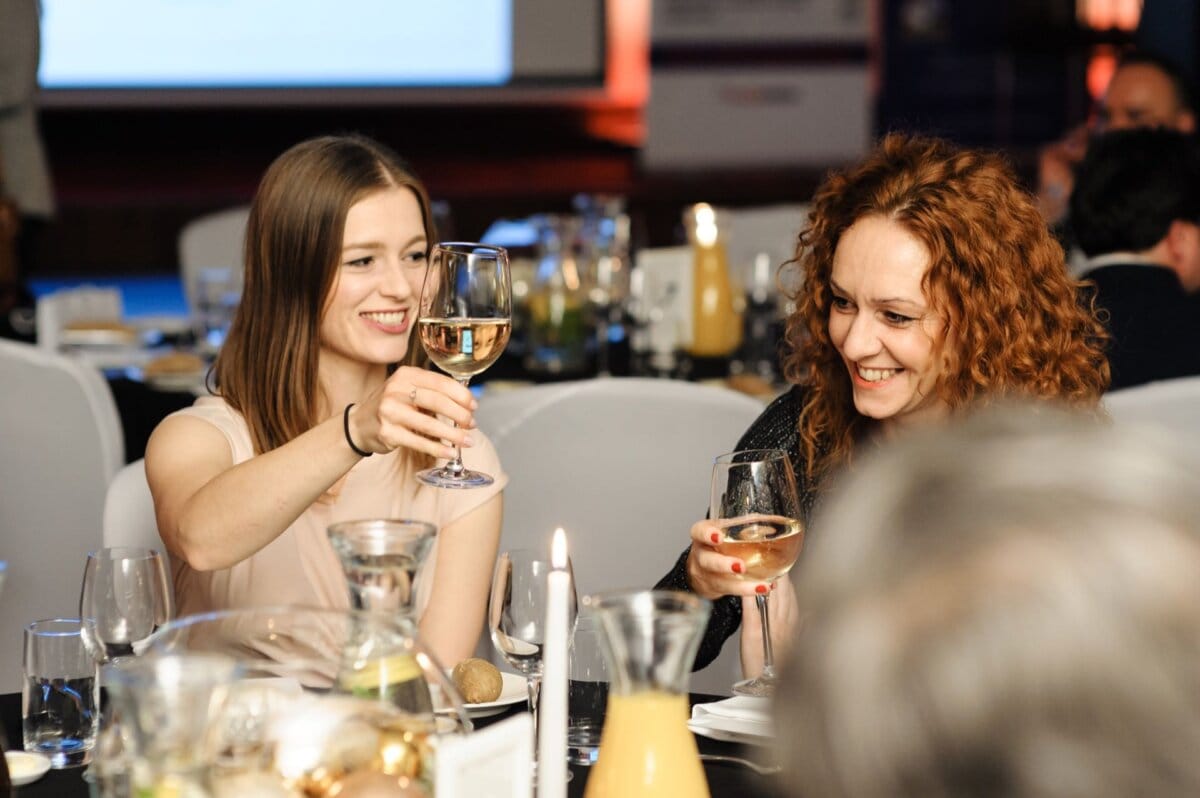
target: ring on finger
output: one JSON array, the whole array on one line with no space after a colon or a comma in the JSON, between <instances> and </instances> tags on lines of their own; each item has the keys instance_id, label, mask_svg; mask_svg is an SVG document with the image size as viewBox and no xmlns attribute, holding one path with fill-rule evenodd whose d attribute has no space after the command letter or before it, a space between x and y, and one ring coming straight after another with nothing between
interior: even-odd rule
<instances>
[{"instance_id":1,"label":"ring on finger","mask_svg":"<svg viewBox=\"0 0 1200 798\"><path fill-rule=\"evenodd\" d=\"M412 387L409 393L409 397L410 401L413 405L417 404L417 387Z\"/></svg>"}]
</instances>

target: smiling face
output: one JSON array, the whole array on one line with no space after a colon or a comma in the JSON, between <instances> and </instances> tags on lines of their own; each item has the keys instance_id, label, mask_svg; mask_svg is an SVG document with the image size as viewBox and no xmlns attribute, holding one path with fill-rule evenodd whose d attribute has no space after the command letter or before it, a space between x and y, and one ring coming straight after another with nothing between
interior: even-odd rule
<instances>
[{"instance_id":1,"label":"smiling face","mask_svg":"<svg viewBox=\"0 0 1200 798\"><path fill-rule=\"evenodd\" d=\"M405 355L412 328L415 323L422 284L426 272L428 243L420 206L414 192L405 188L389 188L371 194L351 206L346 218L341 253L333 286L326 300L320 326L320 369L327 378L331 369L368 366L382 373L387 365L401 361Z\"/></svg>"},{"instance_id":2,"label":"smiling face","mask_svg":"<svg viewBox=\"0 0 1200 798\"><path fill-rule=\"evenodd\" d=\"M943 368L933 349L945 326L932 309L921 285L932 261L926 247L897 222L877 215L860 218L842 234L835 249L830 284L832 298L828 324L830 338L849 371L855 407L860 414L890 424L941 416L947 412L947 406L936 394L936 387Z\"/></svg>"}]
</instances>

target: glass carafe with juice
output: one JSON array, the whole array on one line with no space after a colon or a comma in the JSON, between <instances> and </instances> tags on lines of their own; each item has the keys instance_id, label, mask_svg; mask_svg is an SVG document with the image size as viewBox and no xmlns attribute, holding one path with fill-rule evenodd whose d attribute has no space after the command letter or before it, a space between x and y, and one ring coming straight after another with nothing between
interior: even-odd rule
<instances>
[{"instance_id":1,"label":"glass carafe with juice","mask_svg":"<svg viewBox=\"0 0 1200 798\"><path fill-rule=\"evenodd\" d=\"M679 798L706 798L710 795L694 737L687 725L689 710L687 690L688 676L710 612L709 602L696 596L672 591L631 591L589 597L584 600L600 620L611 677L610 690L598 758L587 784L585 798L636 798L656 796Z\"/></svg>"},{"instance_id":2,"label":"glass carafe with juice","mask_svg":"<svg viewBox=\"0 0 1200 798\"><path fill-rule=\"evenodd\" d=\"M728 259L719 212L707 203L698 203L685 210L684 219L694 258L693 281L692 341L688 351L696 357L722 357L730 355L738 346L741 336L741 322L735 306L735 293L729 270Z\"/></svg>"}]
</instances>

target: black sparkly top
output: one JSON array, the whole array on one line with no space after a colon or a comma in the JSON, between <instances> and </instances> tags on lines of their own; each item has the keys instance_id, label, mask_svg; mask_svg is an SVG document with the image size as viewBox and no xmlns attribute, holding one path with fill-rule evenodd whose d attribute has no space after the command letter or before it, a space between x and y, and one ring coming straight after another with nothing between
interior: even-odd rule
<instances>
[{"instance_id":1,"label":"black sparkly top","mask_svg":"<svg viewBox=\"0 0 1200 798\"><path fill-rule=\"evenodd\" d=\"M795 474L805 522L811 514L816 495L806 479L806 465L801 453L798 430L798 420L803 398L803 390L797 386L773 401L739 440L736 450L780 448L789 454ZM727 596L716 600L692 670L699 670L716 658L725 642L738 628L741 622L741 602L738 596ZM659 589L671 589L692 592L685 569L690 546L678 559L673 569L655 586Z\"/></svg>"}]
</instances>

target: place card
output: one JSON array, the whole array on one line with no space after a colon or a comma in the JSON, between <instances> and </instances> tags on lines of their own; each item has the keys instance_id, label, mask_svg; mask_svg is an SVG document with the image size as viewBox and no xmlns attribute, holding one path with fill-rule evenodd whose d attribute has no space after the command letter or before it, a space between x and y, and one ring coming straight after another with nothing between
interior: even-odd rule
<instances>
[{"instance_id":1,"label":"place card","mask_svg":"<svg viewBox=\"0 0 1200 798\"><path fill-rule=\"evenodd\" d=\"M532 722L529 713L522 713L466 735L446 735L439 738L436 760L435 782L439 798L507 798L532 795Z\"/></svg>"}]
</instances>

